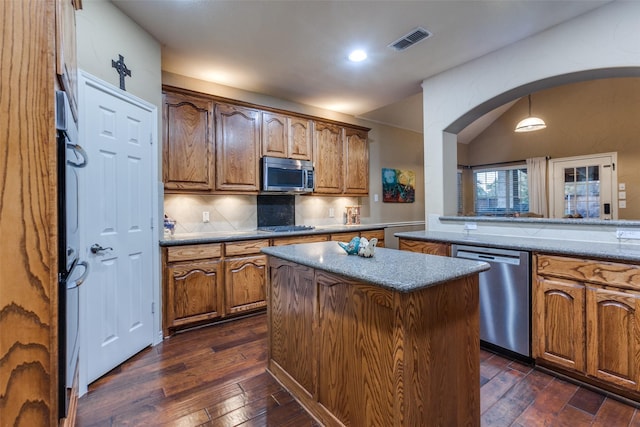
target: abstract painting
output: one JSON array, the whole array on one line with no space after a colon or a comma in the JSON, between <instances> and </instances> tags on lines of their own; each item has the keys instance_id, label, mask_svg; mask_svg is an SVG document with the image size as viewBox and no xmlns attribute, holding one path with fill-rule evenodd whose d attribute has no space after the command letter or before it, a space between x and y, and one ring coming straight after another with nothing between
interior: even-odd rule
<instances>
[{"instance_id":1,"label":"abstract painting","mask_svg":"<svg viewBox=\"0 0 640 427\"><path fill-rule=\"evenodd\" d=\"M415 175L414 171L388 168L382 168L383 202L404 203L413 203L415 200Z\"/></svg>"}]
</instances>

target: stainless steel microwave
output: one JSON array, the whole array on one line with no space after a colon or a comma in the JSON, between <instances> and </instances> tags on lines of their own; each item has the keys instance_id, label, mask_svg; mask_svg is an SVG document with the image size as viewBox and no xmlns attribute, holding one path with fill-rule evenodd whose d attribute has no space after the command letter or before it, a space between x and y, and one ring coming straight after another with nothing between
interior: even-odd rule
<instances>
[{"instance_id":1,"label":"stainless steel microwave","mask_svg":"<svg viewBox=\"0 0 640 427\"><path fill-rule=\"evenodd\" d=\"M269 157L262 157L262 191L269 192L292 192L299 193L312 192L314 189L314 176L313 163L309 161Z\"/></svg>"}]
</instances>

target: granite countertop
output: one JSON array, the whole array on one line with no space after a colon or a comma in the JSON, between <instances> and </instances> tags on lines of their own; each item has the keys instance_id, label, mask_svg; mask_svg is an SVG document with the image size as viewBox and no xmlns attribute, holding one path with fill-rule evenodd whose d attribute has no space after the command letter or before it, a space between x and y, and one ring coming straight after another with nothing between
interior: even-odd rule
<instances>
[{"instance_id":1,"label":"granite countertop","mask_svg":"<svg viewBox=\"0 0 640 427\"><path fill-rule=\"evenodd\" d=\"M396 237L416 240L441 242L467 245L541 252L553 254L577 256L604 259L615 261L625 261L640 262L640 245L617 243L608 243L528 237L473 234L467 235L463 233L446 232L422 231L394 233Z\"/></svg>"},{"instance_id":2,"label":"granite countertop","mask_svg":"<svg viewBox=\"0 0 640 427\"><path fill-rule=\"evenodd\" d=\"M374 258L365 258L354 255L349 256L336 242L320 242L263 248L262 252L266 254L299 264L379 286L394 291L406 293L447 282L481 272L489 269L489 263L437 256L385 248L376 248Z\"/></svg>"},{"instance_id":3,"label":"granite countertop","mask_svg":"<svg viewBox=\"0 0 640 427\"><path fill-rule=\"evenodd\" d=\"M243 240L268 239L278 237L284 237L333 233L356 231L364 231L384 228L390 224L362 224L358 225L341 225L319 226L309 230L305 230L282 232L274 232L258 230L230 231L190 233L177 233L173 236L169 238L160 239L160 246L175 246L191 244L216 243Z\"/></svg>"}]
</instances>

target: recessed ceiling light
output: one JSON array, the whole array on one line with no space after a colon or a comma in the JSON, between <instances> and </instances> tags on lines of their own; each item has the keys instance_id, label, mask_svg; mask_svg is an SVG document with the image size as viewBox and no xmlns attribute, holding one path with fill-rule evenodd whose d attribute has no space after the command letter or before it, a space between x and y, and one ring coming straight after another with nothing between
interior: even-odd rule
<instances>
[{"instance_id":1,"label":"recessed ceiling light","mask_svg":"<svg viewBox=\"0 0 640 427\"><path fill-rule=\"evenodd\" d=\"M350 61L355 62L360 62L366 59L367 57L367 53L363 50L359 49L351 52L348 57Z\"/></svg>"}]
</instances>

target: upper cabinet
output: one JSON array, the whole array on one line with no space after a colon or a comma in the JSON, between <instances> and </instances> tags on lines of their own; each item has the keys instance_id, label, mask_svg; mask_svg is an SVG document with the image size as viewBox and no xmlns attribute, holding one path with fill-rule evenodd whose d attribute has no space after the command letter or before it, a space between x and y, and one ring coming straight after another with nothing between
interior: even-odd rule
<instances>
[{"instance_id":1,"label":"upper cabinet","mask_svg":"<svg viewBox=\"0 0 640 427\"><path fill-rule=\"evenodd\" d=\"M75 9L81 9L81 0L56 0L56 71L61 86L67 93L72 113L77 122L78 114L78 91L77 66Z\"/></svg>"},{"instance_id":2,"label":"upper cabinet","mask_svg":"<svg viewBox=\"0 0 640 427\"><path fill-rule=\"evenodd\" d=\"M257 192L260 184L259 165L260 131L260 112L254 109L223 103L216 103L215 107L216 133L216 190L248 191Z\"/></svg>"},{"instance_id":3,"label":"upper cabinet","mask_svg":"<svg viewBox=\"0 0 640 427\"><path fill-rule=\"evenodd\" d=\"M213 106L212 102L206 99L180 94L164 93L163 98L163 179L166 190L213 190L214 178L212 112Z\"/></svg>"},{"instance_id":4,"label":"upper cabinet","mask_svg":"<svg viewBox=\"0 0 640 427\"><path fill-rule=\"evenodd\" d=\"M316 121L314 132L314 146L313 150L314 154L315 178L315 193L326 194L343 194L343 169L342 165L343 157L343 144L344 128L330 123Z\"/></svg>"},{"instance_id":5,"label":"upper cabinet","mask_svg":"<svg viewBox=\"0 0 640 427\"><path fill-rule=\"evenodd\" d=\"M289 158L312 161L312 121L308 119L293 117L287 117L288 139L288 156Z\"/></svg>"},{"instance_id":6,"label":"upper cabinet","mask_svg":"<svg viewBox=\"0 0 640 427\"><path fill-rule=\"evenodd\" d=\"M369 191L369 163L368 136L366 131L357 129L345 128L344 155L344 191L346 194L361 195L367 195Z\"/></svg>"},{"instance_id":7,"label":"upper cabinet","mask_svg":"<svg viewBox=\"0 0 640 427\"><path fill-rule=\"evenodd\" d=\"M262 112L262 155L271 157L288 158L304 160L312 160L312 120L269 112Z\"/></svg>"},{"instance_id":8,"label":"upper cabinet","mask_svg":"<svg viewBox=\"0 0 640 427\"><path fill-rule=\"evenodd\" d=\"M235 193L246 193L257 194L260 190L260 157L265 156L313 161L315 170L315 194L367 196L368 192L369 170L368 129L360 127L267 108L220 98L214 96L166 86L163 90L163 178L166 192Z\"/></svg>"}]
</instances>

